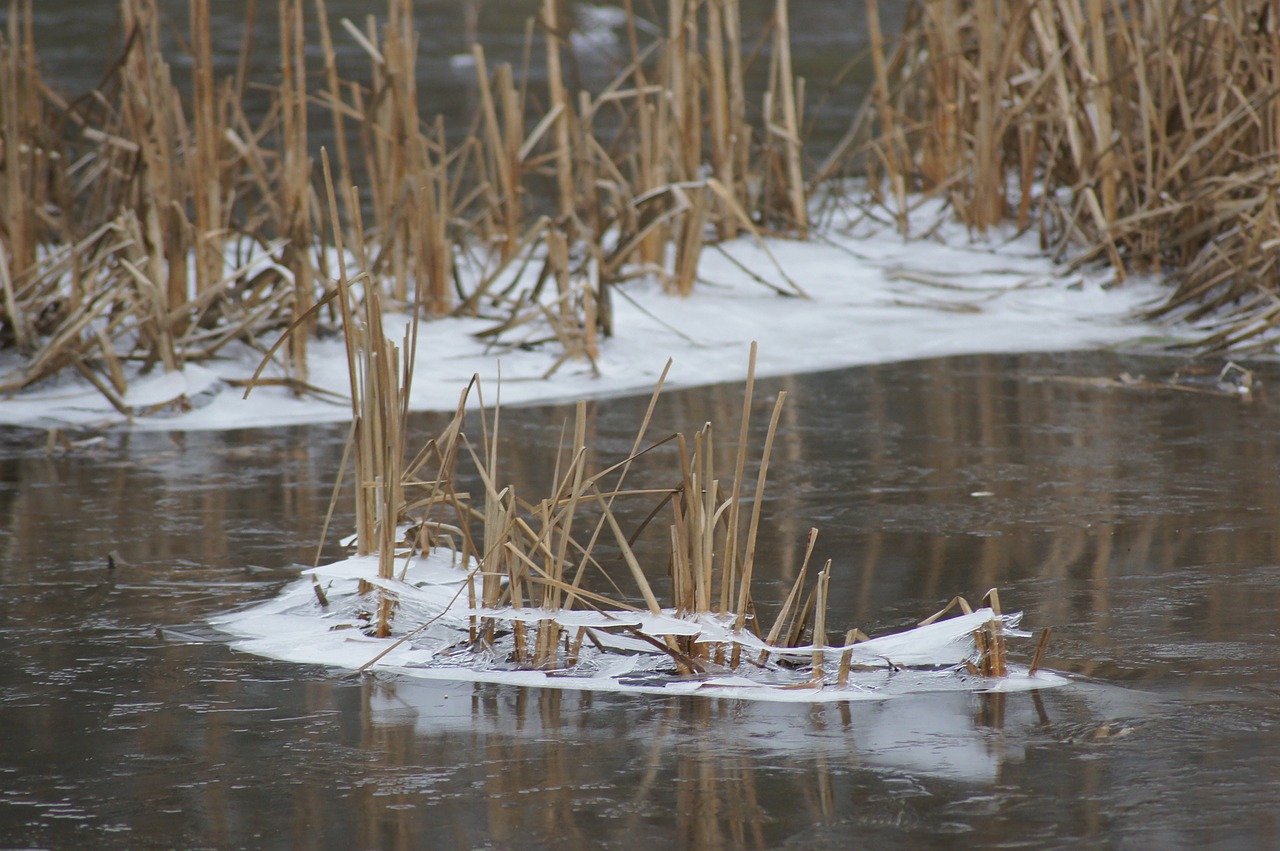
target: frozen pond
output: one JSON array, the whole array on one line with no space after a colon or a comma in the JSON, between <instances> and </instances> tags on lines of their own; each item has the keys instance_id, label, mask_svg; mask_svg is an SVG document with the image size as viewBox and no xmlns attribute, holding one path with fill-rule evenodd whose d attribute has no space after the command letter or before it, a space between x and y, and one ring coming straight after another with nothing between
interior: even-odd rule
<instances>
[{"instance_id":1,"label":"frozen pond","mask_svg":"<svg viewBox=\"0 0 1280 851\"><path fill-rule=\"evenodd\" d=\"M0 843L7 847L742 847L954 846L1270 847L1280 841L1280 649L1274 616L1280 602L1280 455L1275 439L1277 369L1260 369L1265 391L1253 402L1178 390L1104 386L1083 378L1170 377L1180 361L1104 354L955 357L760 382L757 399L789 390L764 516L762 611L787 590L810 525L823 529L815 558L834 558L829 623L877 634L910 624L959 592L974 600L994 585L1031 628L1054 627L1046 666L1079 676L1071 687L1010 695L945 694L867 703L800 706L365 678L234 653L206 626L206 618L242 603L269 598L312 558L346 431L341 426L230 433L108 433L102 441L47 455L43 432L0 431ZM567 408L522 408L503 415L511 477L534 484L548 475ZM667 394L652 433L736 421L741 390L730 386ZM645 401L622 399L590 404L595 445L626 450ZM420 419L423 438L438 421Z\"/></svg>"}]
</instances>

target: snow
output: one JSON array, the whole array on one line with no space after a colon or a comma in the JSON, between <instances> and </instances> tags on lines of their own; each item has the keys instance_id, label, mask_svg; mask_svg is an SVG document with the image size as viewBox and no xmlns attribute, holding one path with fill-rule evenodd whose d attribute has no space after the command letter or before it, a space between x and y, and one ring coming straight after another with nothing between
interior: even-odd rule
<instances>
[{"instance_id":1,"label":"snow","mask_svg":"<svg viewBox=\"0 0 1280 851\"><path fill-rule=\"evenodd\" d=\"M1012 630L1017 616L1000 616L987 608L845 647L825 647L825 675L816 675L810 666L743 663L736 670L720 669L693 676L675 674L670 659L651 644L602 630L631 627L654 639L677 635L713 645L740 645L754 661L767 648L773 660L785 656L794 663L810 660L815 647L770 648L748 631L736 632L727 618L709 614L692 616L665 609L661 615L623 611L592 612L528 608L491 610L469 608L467 588L472 572L438 550L427 557L402 559L399 579L379 579L377 556L354 557L307 571L274 599L213 619L214 626L230 635L237 649L281 660L356 670L381 670L417 679L496 683L532 687L661 695L687 694L755 701L802 703L884 699L909 694L962 691L1011 691L1062 686L1069 680L1049 672L1030 673L1013 665L1005 678L991 679L965 673L965 662L976 658L972 633L996 619L1011 636L1026 635ZM519 669L503 662L513 647L509 634L488 647L471 646L467 627L480 618L492 618L505 625L555 620L572 636L581 627L593 629L602 649L583 643L576 665L550 671ZM397 631L390 640L366 636L368 599L359 592L362 581L392 591L397 602ZM838 682L839 659L847 650L853 668L846 683ZM326 602L322 605L312 583L322 587Z\"/></svg>"},{"instance_id":2,"label":"snow","mask_svg":"<svg viewBox=\"0 0 1280 851\"><path fill-rule=\"evenodd\" d=\"M589 363L569 361L547 378L559 355L554 346L528 350L513 346L489 348L473 334L494 324L490 319L448 318L421 324L411 405L414 410L453 410L463 387L477 374L488 389L500 385L504 406L650 392L670 357L674 363L666 386L682 388L743 379L751 340L759 343L757 375L768 376L958 354L1069 350L1130 345L1151 338L1169 339L1173 331L1134 318L1165 294L1155 279L1130 279L1117 287L1106 268L1068 273L1044 256L1034 235L995 234L978 243L957 226L941 226L927 239L905 241L886 226L827 227L810 241L771 239L763 246L747 236L704 252L695 293L687 298L665 294L654 281L626 285L613 298L615 336L603 340L595 374ZM131 422L133 428L175 430L230 429L349 420L349 406L339 398L297 397L286 387L260 386L245 399L243 389L228 383L251 378L260 355L245 350L223 359L190 364L180 373L134 377L124 401L135 413L127 418L85 381L68 376L0 401L0 423L36 427L105 427ZM344 345L338 338L311 342L308 364L311 384L343 395L348 385ZM406 317L388 316L387 336L402 341ZM780 295L793 281L808 297Z\"/></svg>"}]
</instances>

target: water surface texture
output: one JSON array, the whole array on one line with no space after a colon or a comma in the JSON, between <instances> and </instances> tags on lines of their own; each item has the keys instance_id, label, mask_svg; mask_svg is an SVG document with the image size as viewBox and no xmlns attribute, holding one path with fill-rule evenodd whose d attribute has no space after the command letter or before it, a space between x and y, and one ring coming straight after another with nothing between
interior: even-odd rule
<instances>
[{"instance_id":1,"label":"water surface texture","mask_svg":"<svg viewBox=\"0 0 1280 851\"><path fill-rule=\"evenodd\" d=\"M1278 404L1264 393L1252 403L1185 390L1105 386L1084 379L1142 375L1163 382L1180 362L1102 354L958 357L760 382L756 418L763 427L774 393L789 391L764 513L759 606L767 619L797 568L808 527L822 527L817 557L834 559L829 624L884 633L932 612L956 592L974 599L995 585L1031 626L1055 628L1045 664L1078 677L1072 686L1038 693L929 695L878 703L801 706L690 698L652 698L375 678L257 658L230 650L204 623L210 615L272 595L313 557L346 429L325 427L219 434L104 434L100 440L48 455L43 434L10 429L0 436L0 847L479 847L954 847L1273 847L1280 843L1280 668L1275 613L1280 605L1280 459L1273 436ZM504 469L529 497L549 473L568 408L527 408L505 412ZM714 420L723 435L736 434L740 388L716 387L669 394L656 415L653 435ZM604 461L629 447L644 400L591 402L590 436ZM1267 385L1280 387L1280 370L1259 371ZM422 417L422 438L439 423Z\"/></svg>"},{"instance_id":2,"label":"water surface texture","mask_svg":"<svg viewBox=\"0 0 1280 851\"><path fill-rule=\"evenodd\" d=\"M417 67L421 114L428 119L440 113L454 136L468 129L479 105L474 67L465 60L474 42L482 46L489 64L506 63L533 82L535 103L546 100L536 90L545 79L543 30L537 29L530 44L528 25L542 7L541 0L417 0L413 5L420 40ZM843 0L808 0L791 4L790 25L794 72L806 80L806 107L811 156L829 147L845 132L863 96L870 72L864 51L867 41L865 6ZM86 93L98 84L125 42L117 1L39 0L34 5L34 35L46 74L72 98ZM564 54L566 83L598 93L630 59L621 3L567 1L562 4L569 32ZM273 85L279 80L279 40L276 3L259 0L217 0L211 4L213 59L218 76L233 76L248 31L251 80ZM369 59L340 23L346 18L362 29L386 22L387 3L364 0L325 0L341 75L350 80L369 80ZM759 41L773 14L774 0L744 0L741 6L744 37L753 57L748 67L750 110L758 110L768 68L769 40ZM179 85L184 85L190 74L188 0L158 0L166 20L167 56ZM303 3L313 89L323 87L323 59L314 3ZM665 26L666 4L635 0L641 44ZM246 113L259 118L271 105L266 91L250 89L246 94ZM896 33L905 3L889 0L882 14L884 29ZM329 119L318 113L311 129L315 141L325 140ZM253 26L246 29L249 9L257 7ZM7 4L0 11L0 23L6 18Z\"/></svg>"}]
</instances>

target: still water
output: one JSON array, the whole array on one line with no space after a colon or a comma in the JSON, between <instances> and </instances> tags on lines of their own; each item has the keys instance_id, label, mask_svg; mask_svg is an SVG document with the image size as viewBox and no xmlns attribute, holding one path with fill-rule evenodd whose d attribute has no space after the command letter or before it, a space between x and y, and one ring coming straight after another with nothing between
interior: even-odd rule
<instances>
[{"instance_id":1,"label":"still water","mask_svg":"<svg viewBox=\"0 0 1280 851\"><path fill-rule=\"evenodd\" d=\"M506 63L532 82L534 99L545 76L542 30L528 28L542 6L541 0L415 0L413 6L419 41L417 72L421 114L428 120L440 114L453 137L468 131L479 104L475 68L464 59L474 42L482 46L489 64ZM809 156L818 156L845 132L865 93L869 73L865 5L847 0L807 0L791 4L790 25L795 75L806 80L806 136ZM75 98L96 88L126 42L115 0L37 0L34 5L34 36L45 74L65 95ZM562 5L568 33L564 56L567 85L599 92L630 60L626 29L618 14L625 4L566 0ZM279 83L279 33L276 3L263 0L219 0L211 4L213 60L218 77L234 75L242 51L247 49L250 80L268 85ZM387 3L364 0L325 0L340 73L346 80L369 80L369 58L340 24L345 18L363 30L386 22ZM767 74L769 42L763 39L774 11L774 0L741 0L743 35L754 58L748 63L749 110L756 111ZM188 0L157 0L166 23L162 31L176 83L185 87L190 75ZM323 88L323 56L314 3L303 3L311 87ZM665 27L666 3L631 0L638 17L641 46ZM881 0L883 25L889 34L897 31L906 4L900 0ZM271 106L266 88L247 89L245 111L256 120ZM317 111L310 127L314 145L324 141L330 118ZM0 7L0 23L7 17L7 2Z\"/></svg>"},{"instance_id":2,"label":"still water","mask_svg":"<svg viewBox=\"0 0 1280 851\"><path fill-rule=\"evenodd\" d=\"M830 623L875 633L906 625L960 593L974 599L994 585L1032 628L1054 627L1046 665L1076 675L1072 686L1040 693L924 696L884 702L809 707L676 697L663 699L374 678L256 658L230 650L204 622L210 615L270 596L313 558L345 432L336 426L219 434L109 434L69 452L47 454L43 434L11 429L0 436L0 847L434 848L669 847L705 848L986 847L1259 848L1280 846L1280 450L1275 439L1277 399L1250 402L1171 389L1113 388L1078 379L1129 374L1168 379L1178 361L1107 354L968 357L897 364L761 382L761 422L776 391L789 391L764 517L762 609L783 592L811 525L822 528L818 557L834 559ZM568 408L524 408L505 412L505 470L529 494L546 475ZM727 385L666 395L653 434L714 421L733 431L741 390ZM629 447L644 400L592 402L590 435L605 459ZM1280 386L1280 368L1258 372L1269 386ZM423 416L416 426L424 438L439 422Z\"/></svg>"}]
</instances>

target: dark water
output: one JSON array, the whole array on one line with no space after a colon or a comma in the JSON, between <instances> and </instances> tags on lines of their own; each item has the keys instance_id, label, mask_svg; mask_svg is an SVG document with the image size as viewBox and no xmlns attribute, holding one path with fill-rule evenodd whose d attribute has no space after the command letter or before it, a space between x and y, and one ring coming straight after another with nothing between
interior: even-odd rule
<instances>
[{"instance_id":1,"label":"dark water","mask_svg":"<svg viewBox=\"0 0 1280 851\"><path fill-rule=\"evenodd\" d=\"M1280 452L1275 439L1277 400L1240 401L1171 390L1110 389L1052 378L1139 374L1165 379L1178 362L1095 354L981 357L916 362L763 382L760 421L779 388L791 392L764 514L762 610L782 592L810 525L822 527L819 557L835 559L830 622L875 632L908 624L959 592L974 599L994 585L1032 627L1054 626L1047 665L1078 676L1073 686L1031 695L947 695L819 707L561 692L364 677L240 655L213 638L206 617L273 594L313 554L344 434L333 426L225 434L111 434L69 453L46 455L43 435L8 429L0 440L0 847L437 848L666 847L710 848L979 847L1262 848L1280 845L1280 540ZM566 410L531 408L506 412L508 471L522 488L545 476ZM722 434L735 429L739 390L722 386L668 395L654 431L718 421ZM643 401L592 403L591 433L605 458L629 445ZM1261 376L1280 387L1280 369Z\"/></svg>"},{"instance_id":2,"label":"dark water","mask_svg":"<svg viewBox=\"0 0 1280 851\"><path fill-rule=\"evenodd\" d=\"M545 75L541 29L529 44L527 24L541 9L541 0L415 0L414 13L420 40L417 67L421 114L428 119L440 114L454 137L467 131L478 105L474 68L455 59L469 52L472 41L481 45L490 64L509 63L518 72L527 67L535 98ZM845 0L804 0L790 5L794 73L806 80L808 154L818 156L844 133L865 92L869 63L859 57L867 42L864 5ZM69 97L78 97L95 88L124 44L117 1L113 0L35 0L35 41L46 75ZM264 0L216 0L211 5L214 64L219 77L234 74L243 43L249 38L251 80L272 86L280 81L277 3ZM599 92L629 60L625 28L612 23L623 3L567 1L562 5L572 34L564 53L566 79L570 87ZM365 31L371 18L379 28L387 17L387 3L364 0L325 0L340 70L345 79L369 80L369 59L340 23L345 17ZM757 110L768 66L768 41L758 42L773 14L774 0L743 0L741 7L744 37L755 58L748 68L749 79L756 84L748 109ZM166 54L178 85L184 85L190 74L188 0L157 0L165 19ZM306 2L304 7L311 89L324 88L323 59L314 3ZM665 25L667 3L632 0L641 22L641 40ZM271 103L265 90L250 88L246 94L246 112L259 118ZM882 0L884 27L893 33L902 15L903 0ZM315 140L324 141L331 119L317 110L310 127ZM255 25L246 29L247 11L256 5ZM0 6L0 24L8 17L8 2Z\"/></svg>"}]
</instances>

